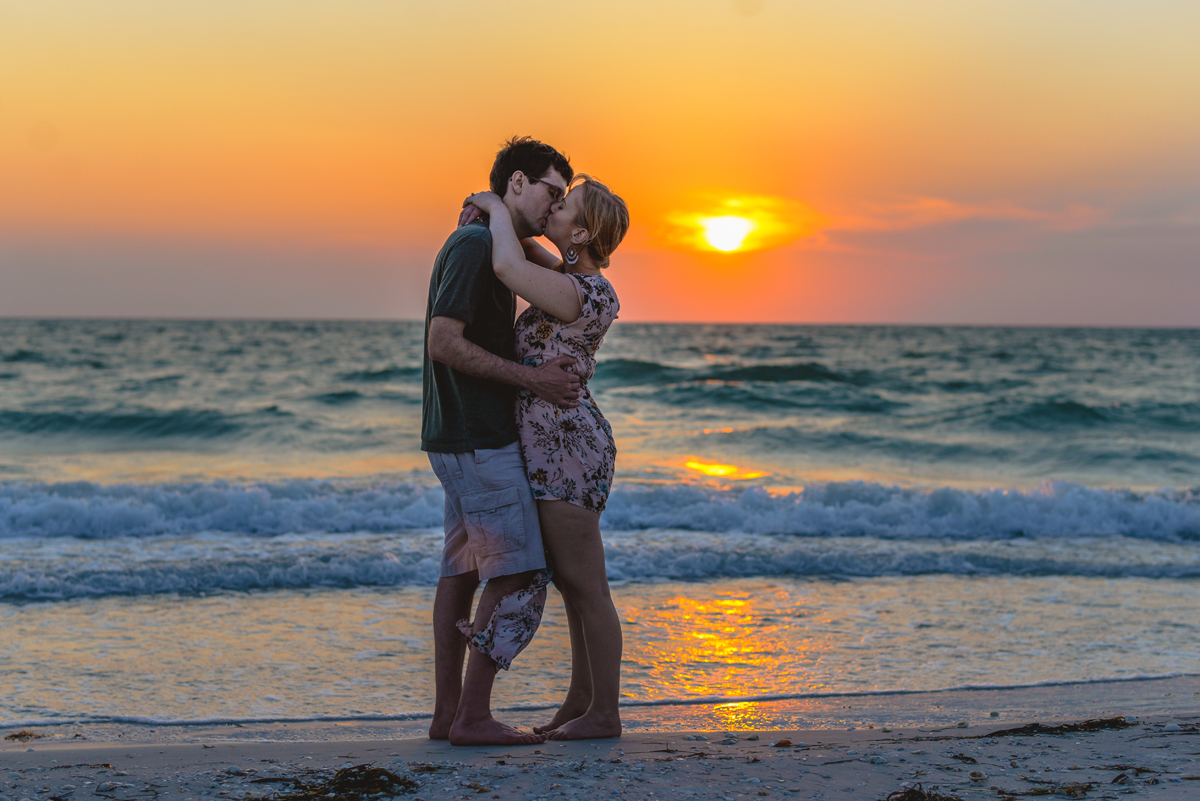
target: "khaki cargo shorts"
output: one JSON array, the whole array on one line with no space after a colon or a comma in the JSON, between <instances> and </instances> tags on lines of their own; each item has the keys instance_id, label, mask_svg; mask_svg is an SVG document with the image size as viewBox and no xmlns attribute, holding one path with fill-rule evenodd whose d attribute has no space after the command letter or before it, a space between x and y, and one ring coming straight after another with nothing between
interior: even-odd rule
<instances>
[{"instance_id":1,"label":"khaki cargo shorts","mask_svg":"<svg viewBox=\"0 0 1200 801\"><path fill-rule=\"evenodd\" d=\"M478 569L480 580L545 568L546 564L536 506L528 481L518 442L501 448L450 454L429 452L429 460L445 491L444 522L445 539L441 565L441 577L453 576Z\"/></svg>"}]
</instances>

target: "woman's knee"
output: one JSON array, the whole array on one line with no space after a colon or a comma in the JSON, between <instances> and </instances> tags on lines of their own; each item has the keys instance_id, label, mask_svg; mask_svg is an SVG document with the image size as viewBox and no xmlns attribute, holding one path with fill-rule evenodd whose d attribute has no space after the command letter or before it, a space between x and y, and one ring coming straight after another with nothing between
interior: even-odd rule
<instances>
[{"instance_id":1,"label":"woman's knee","mask_svg":"<svg viewBox=\"0 0 1200 801\"><path fill-rule=\"evenodd\" d=\"M598 580L593 578L573 581L569 578L560 579L557 575L554 581L555 585L564 598L568 602L581 614L604 604L612 605L610 589L606 577L602 577Z\"/></svg>"}]
</instances>

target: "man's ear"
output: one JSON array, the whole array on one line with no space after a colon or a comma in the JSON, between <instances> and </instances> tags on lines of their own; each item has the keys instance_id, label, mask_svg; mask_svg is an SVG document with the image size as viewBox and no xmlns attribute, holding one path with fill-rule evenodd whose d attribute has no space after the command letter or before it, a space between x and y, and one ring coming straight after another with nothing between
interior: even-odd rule
<instances>
[{"instance_id":1,"label":"man's ear","mask_svg":"<svg viewBox=\"0 0 1200 801\"><path fill-rule=\"evenodd\" d=\"M519 195L522 193L523 189L527 182L524 172L517 170L510 176L509 185L514 194Z\"/></svg>"}]
</instances>

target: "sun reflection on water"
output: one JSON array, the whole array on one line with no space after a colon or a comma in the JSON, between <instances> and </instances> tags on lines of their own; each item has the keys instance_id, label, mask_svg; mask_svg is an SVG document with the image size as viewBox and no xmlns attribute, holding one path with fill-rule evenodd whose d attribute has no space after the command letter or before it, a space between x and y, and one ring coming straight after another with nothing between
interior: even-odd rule
<instances>
[{"instance_id":1,"label":"sun reflection on water","mask_svg":"<svg viewBox=\"0 0 1200 801\"><path fill-rule=\"evenodd\" d=\"M685 462L684 466L690 470L709 477L735 479L750 479L762 477L767 474L761 471L743 470L735 465L705 462L693 459Z\"/></svg>"},{"instance_id":2,"label":"sun reflection on water","mask_svg":"<svg viewBox=\"0 0 1200 801\"><path fill-rule=\"evenodd\" d=\"M732 730L741 730L754 729L759 718L756 713L760 704L752 702L738 702L740 703L721 704L714 707L713 713L721 722L721 728Z\"/></svg>"},{"instance_id":3,"label":"sun reflection on water","mask_svg":"<svg viewBox=\"0 0 1200 801\"><path fill-rule=\"evenodd\" d=\"M805 679L806 666L816 666L825 650L823 633L799 629L783 618L805 617L806 598L779 587L763 587L759 594L724 588L709 596L706 592L638 595L651 603L622 608L624 626L638 630L636 635L626 638L625 694L636 698L653 693L681 699L718 697L728 699L809 689L814 683ZM734 728L736 717L750 714L752 706L738 702L722 705Z\"/></svg>"}]
</instances>

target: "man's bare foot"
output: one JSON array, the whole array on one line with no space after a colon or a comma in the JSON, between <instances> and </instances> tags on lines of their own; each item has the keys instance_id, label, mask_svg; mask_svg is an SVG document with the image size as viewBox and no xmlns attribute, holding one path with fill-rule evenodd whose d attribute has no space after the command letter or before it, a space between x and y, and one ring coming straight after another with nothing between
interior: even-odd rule
<instances>
[{"instance_id":1,"label":"man's bare foot","mask_svg":"<svg viewBox=\"0 0 1200 801\"><path fill-rule=\"evenodd\" d=\"M567 699L558 710L550 722L544 726L538 727L533 727L533 731L538 734L545 734L555 730L570 721L583 716L587 711L590 705L590 698L581 703L575 703Z\"/></svg>"},{"instance_id":2,"label":"man's bare foot","mask_svg":"<svg viewBox=\"0 0 1200 801\"><path fill-rule=\"evenodd\" d=\"M545 741L547 735L526 733L489 717L481 720L468 723L455 722L449 732L449 741L455 746L474 745L506 745L539 744Z\"/></svg>"},{"instance_id":3,"label":"man's bare foot","mask_svg":"<svg viewBox=\"0 0 1200 801\"><path fill-rule=\"evenodd\" d=\"M616 737L621 736L622 730L619 716L602 716L587 714L567 722L547 735L549 739L558 740L590 739Z\"/></svg>"}]
</instances>

